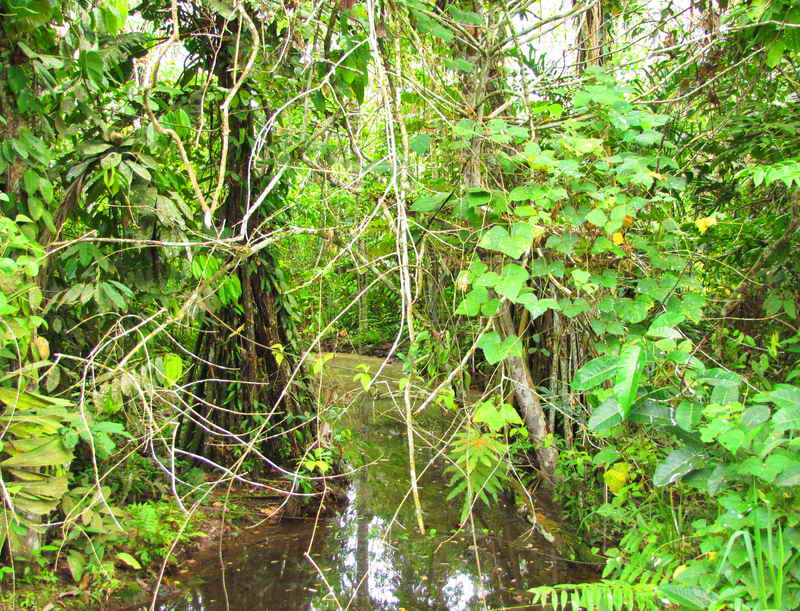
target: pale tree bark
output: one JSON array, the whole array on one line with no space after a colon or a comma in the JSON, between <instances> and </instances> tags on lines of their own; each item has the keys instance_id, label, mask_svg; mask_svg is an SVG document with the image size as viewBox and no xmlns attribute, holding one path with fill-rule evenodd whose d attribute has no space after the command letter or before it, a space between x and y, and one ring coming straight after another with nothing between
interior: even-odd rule
<instances>
[{"instance_id":1,"label":"pale tree bark","mask_svg":"<svg viewBox=\"0 0 800 611\"><path fill-rule=\"evenodd\" d=\"M553 476L557 460L557 450L551 442L546 416L541 402L536 392L527 357L515 357L504 360L507 377L511 380L515 399L529 434L529 438L535 447L540 470L548 478ZM470 82L471 87L464 89L471 92L467 98L476 115L479 122L488 119L495 110L504 104L504 96L497 90L502 87L501 72L501 58L496 55L487 56L475 54L469 59L478 66L479 79ZM465 160L465 177L469 186L489 188L483 169L481 140L476 140L469 152L470 157ZM505 301L498 312L495 327L503 340L518 333L509 302ZM495 38L502 38L502 27L500 23L490 24L484 35L485 48L494 48ZM519 336L525 329L520 325Z\"/></svg>"},{"instance_id":2,"label":"pale tree bark","mask_svg":"<svg viewBox=\"0 0 800 611\"><path fill-rule=\"evenodd\" d=\"M531 441L535 447L540 469L548 477L554 474L558 456L555 446L549 443L549 431L545 414L541 401L536 391L526 358L513 356L506 359L507 375L513 384L513 392L527 429ZM511 305L508 301L504 301L498 314L497 325L498 331L504 339L514 334L514 324L511 311Z\"/></svg>"}]
</instances>

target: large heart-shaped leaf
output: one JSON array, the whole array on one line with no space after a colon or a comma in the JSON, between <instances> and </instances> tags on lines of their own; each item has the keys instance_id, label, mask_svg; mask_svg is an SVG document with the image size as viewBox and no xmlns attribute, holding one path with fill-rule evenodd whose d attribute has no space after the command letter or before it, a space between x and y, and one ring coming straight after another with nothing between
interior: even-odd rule
<instances>
[{"instance_id":1,"label":"large heart-shaped leaf","mask_svg":"<svg viewBox=\"0 0 800 611\"><path fill-rule=\"evenodd\" d=\"M774 390L756 394L753 398L754 401L759 403L772 402L781 407L800 407L800 388L792 385L784 384L777 384Z\"/></svg>"},{"instance_id":2,"label":"large heart-shaped leaf","mask_svg":"<svg viewBox=\"0 0 800 611\"><path fill-rule=\"evenodd\" d=\"M505 297L512 301L516 300L518 296L527 283L529 276L528 272L522 267L516 264L509 264L504 266L499 279L494 287L496 291L500 296Z\"/></svg>"},{"instance_id":3,"label":"large heart-shaped leaf","mask_svg":"<svg viewBox=\"0 0 800 611\"><path fill-rule=\"evenodd\" d=\"M481 310L481 306L489 300L489 294L487 289L479 286L468 292L456 310L455 314L470 316L475 316L479 314Z\"/></svg>"},{"instance_id":4,"label":"large heart-shaped leaf","mask_svg":"<svg viewBox=\"0 0 800 611\"><path fill-rule=\"evenodd\" d=\"M491 332L481 337L477 344L478 348L482 350L489 364L495 364L511 356L522 356L522 341L515 335L510 335L504 340L500 338L499 334L495 332Z\"/></svg>"},{"instance_id":5,"label":"large heart-shaped leaf","mask_svg":"<svg viewBox=\"0 0 800 611\"><path fill-rule=\"evenodd\" d=\"M506 424L524 424L519 415L512 405L505 403L498 406L492 401L487 401L481 403L477 408L473 416L473 421L477 423L483 423L487 424L492 432L496 432L503 428Z\"/></svg>"},{"instance_id":6,"label":"large heart-shaped leaf","mask_svg":"<svg viewBox=\"0 0 800 611\"><path fill-rule=\"evenodd\" d=\"M530 292L521 295L516 298L515 302L524 306L529 312L531 316L531 319L536 319L548 310L550 309L559 310L559 306L556 300L551 298L539 299L534 293Z\"/></svg>"},{"instance_id":7,"label":"large heart-shaped leaf","mask_svg":"<svg viewBox=\"0 0 800 611\"><path fill-rule=\"evenodd\" d=\"M439 210L446 200L450 195L450 193L435 193L437 194L423 196L417 199L410 208L411 211L418 212L431 212Z\"/></svg>"},{"instance_id":8,"label":"large heart-shaped leaf","mask_svg":"<svg viewBox=\"0 0 800 611\"><path fill-rule=\"evenodd\" d=\"M512 258L518 258L524 254L531 246L537 234L537 229L531 224L524 222L517 222L512 225L510 233L504 228L499 226L495 226L485 233L481 239L479 245L480 247L501 252Z\"/></svg>"}]
</instances>

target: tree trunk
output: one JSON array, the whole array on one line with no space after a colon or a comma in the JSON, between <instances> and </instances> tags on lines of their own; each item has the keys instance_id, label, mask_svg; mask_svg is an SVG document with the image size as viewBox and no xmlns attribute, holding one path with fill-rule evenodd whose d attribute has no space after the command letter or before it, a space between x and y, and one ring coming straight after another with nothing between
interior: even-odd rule
<instances>
[{"instance_id":1,"label":"tree trunk","mask_svg":"<svg viewBox=\"0 0 800 611\"><path fill-rule=\"evenodd\" d=\"M288 306L281 296L282 280L276 272L278 266L273 254L267 248L238 261L234 272L242 288L239 303L224 306L204 321L197 340L196 353L202 358L197 376L201 381L198 394L200 402L195 408L192 419L183 423L180 441L192 452L225 463L236 456L228 448L252 441L255 434L269 437L270 441L256 440L256 447L272 457L279 451L284 455L297 449L293 441L286 442L276 431L275 424L297 410L301 391L284 394L292 367L291 349L293 324ZM223 226L237 230L247 210L249 193L258 193L270 180L271 163L257 176L251 174L252 143L256 133L254 108L230 114L230 141L225 181L226 197L216 216ZM219 28L226 42L217 60L216 73L222 87L231 88L234 83L235 49L236 37L227 30L227 24L220 24ZM251 227L257 227L268 218L277 205L266 200L249 221ZM279 185L269 199L279 199ZM214 58L209 55L208 61L211 66ZM269 142L263 149L269 151Z\"/></svg>"},{"instance_id":2,"label":"tree trunk","mask_svg":"<svg viewBox=\"0 0 800 611\"><path fill-rule=\"evenodd\" d=\"M553 476L557 460L557 452L548 436L549 431L545 414L540 400L535 390L533 380L528 367L527 360L517 356L506 358L507 372L513 386L513 391L529 434L530 439L536 448L537 457L541 471L549 477ZM506 300L501 307L498 317L498 331L503 339L516 333L511 312L511 306Z\"/></svg>"}]
</instances>

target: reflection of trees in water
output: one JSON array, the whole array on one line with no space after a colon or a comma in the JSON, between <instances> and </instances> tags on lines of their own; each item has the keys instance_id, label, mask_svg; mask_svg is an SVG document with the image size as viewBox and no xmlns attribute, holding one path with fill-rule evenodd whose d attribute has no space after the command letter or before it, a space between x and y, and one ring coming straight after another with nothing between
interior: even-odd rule
<instances>
[{"instance_id":1,"label":"reflection of trees in water","mask_svg":"<svg viewBox=\"0 0 800 611\"><path fill-rule=\"evenodd\" d=\"M352 416L351 427L359 438L370 440L361 456L365 464L379 458L384 459L356 473L349 496L350 504L335 518L318 529L312 554L325 578L303 556L314 528L313 522L285 523L277 528L294 536L277 536L256 549L247 549L245 560L237 559L234 571L227 567L226 576L231 610L248 609L309 609L320 611L338 608L325 583L326 579L342 606L361 611L406 609L444 611L463 611L478 607L482 591L489 606L518 605L517 592L533 585L571 581L569 564L551 561L555 552L510 506L476 506L473 517L481 569L479 573L469 527L448 541L441 538L457 525L459 505L445 500L446 486L438 469L430 469L422 481L421 493L428 527L437 529L438 536L420 536L413 528L413 509L410 504L402 506L390 538L384 529L409 488L405 444L396 424L366 408ZM169 607L177 611L213 611L226 608L208 599L223 600L219 587L210 584L181 607ZM230 553L225 560L235 559Z\"/></svg>"},{"instance_id":2,"label":"reflection of trees in water","mask_svg":"<svg viewBox=\"0 0 800 611\"><path fill-rule=\"evenodd\" d=\"M357 527L356 570L356 582L357 592L355 600L355 608L361 611L368 611L372 608L369 592L369 527L371 516L366 510L366 494L357 494L356 499ZM369 469L365 469L360 472L358 485L360 489L368 490Z\"/></svg>"}]
</instances>

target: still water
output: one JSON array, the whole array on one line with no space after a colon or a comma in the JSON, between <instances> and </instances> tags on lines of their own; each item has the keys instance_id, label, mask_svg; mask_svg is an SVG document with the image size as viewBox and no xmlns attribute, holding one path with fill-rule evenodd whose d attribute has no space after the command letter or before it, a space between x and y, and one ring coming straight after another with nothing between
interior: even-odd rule
<instances>
[{"instance_id":1,"label":"still water","mask_svg":"<svg viewBox=\"0 0 800 611\"><path fill-rule=\"evenodd\" d=\"M307 519L285 521L242 536L218 553L195 562L183 593L162 602L157 608L166 611L328 610L333 609L414 611L419 610L528 609L526 589L537 585L584 581L593 576L584 566L560 558L558 552L511 506L500 502L491 508L476 506L472 523L459 530L460 500L446 500L446 478L441 471L445 464L421 443L417 457L418 471L431 463L420 479L420 492L427 534L418 533L409 491L407 449L400 409L390 400L363 400L351 407L340 426L350 427L357 441L349 459L356 469L346 491L346 504L339 513L318 522ZM352 372L350 365L337 356L333 364ZM426 421L425 429L436 428ZM443 431L449 423L440 422Z\"/></svg>"}]
</instances>

